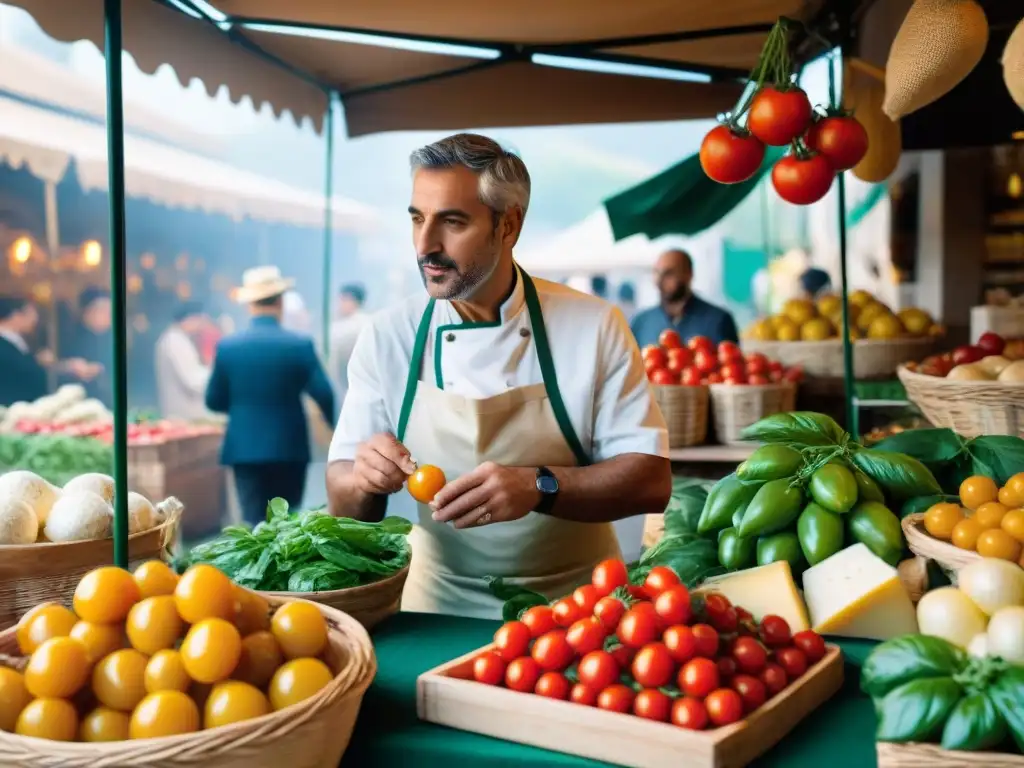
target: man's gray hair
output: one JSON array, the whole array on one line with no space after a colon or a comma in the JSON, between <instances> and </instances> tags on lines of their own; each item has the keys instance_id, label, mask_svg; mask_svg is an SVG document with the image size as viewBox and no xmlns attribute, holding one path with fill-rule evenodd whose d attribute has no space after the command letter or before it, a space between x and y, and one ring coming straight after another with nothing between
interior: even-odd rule
<instances>
[{"instance_id":1,"label":"man's gray hair","mask_svg":"<svg viewBox=\"0 0 1024 768\"><path fill-rule=\"evenodd\" d=\"M525 215L530 200L531 188L530 176L525 164L519 156L503 148L496 142L482 135L463 133L453 135L418 149L411 154L410 161L413 171L420 169L445 169L461 166L467 168L476 174L479 180L478 192L480 201L497 213L503 214L513 207L520 207Z\"/></svg>"}]
</instances>

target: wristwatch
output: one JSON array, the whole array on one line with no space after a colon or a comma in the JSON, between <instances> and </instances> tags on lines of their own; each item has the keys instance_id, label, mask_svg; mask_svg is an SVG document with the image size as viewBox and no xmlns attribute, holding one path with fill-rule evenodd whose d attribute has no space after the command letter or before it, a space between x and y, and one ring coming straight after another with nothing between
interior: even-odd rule
<instances>
[{"instance_id":1,"label":"wristwatch","mask_svg":"<svg viewBox=\"0 0 1024 768\"><path fill-rule=\"evenodd\" d=\"M541 494L541 501L534 511L541 514L548 514L553 507L559 492L559 484L556 476L546 467L539 467L536 472L536 488Z\"/></svg>"}]
</instances>

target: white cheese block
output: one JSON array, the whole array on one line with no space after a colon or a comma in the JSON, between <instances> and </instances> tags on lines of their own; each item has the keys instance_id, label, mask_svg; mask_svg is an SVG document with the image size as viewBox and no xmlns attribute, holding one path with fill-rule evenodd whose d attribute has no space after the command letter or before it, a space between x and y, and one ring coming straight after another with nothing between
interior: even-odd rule
<instances>
[{"instance_id":1,"label":"white cheese block","mask_svg":"<svg viewBox=\"0 0 1024 768\"><path fill-rule=\"evenodd\" d=\"M749 611L758 622L766 615L776 615L786 620L793 633L810 628L806 608L793 579L789 562L780 561L766 565L710 578L695 592L700 593L717 592L725 596L733 604Z\"/></svg>"},{"instance_id":2,"label":"white cheese block","mask_svg":"<svg viewBox=\"0 0 1024 768\"><path fill-rule=\"evenodd\" d=\"M900 580L897 570L872 553L864 544L859 543L839 552L804 572L803 577L804 594L813 629L821 634L841 637L885 640L919 631L915 608Z\"/></svg>"}]
</instances>

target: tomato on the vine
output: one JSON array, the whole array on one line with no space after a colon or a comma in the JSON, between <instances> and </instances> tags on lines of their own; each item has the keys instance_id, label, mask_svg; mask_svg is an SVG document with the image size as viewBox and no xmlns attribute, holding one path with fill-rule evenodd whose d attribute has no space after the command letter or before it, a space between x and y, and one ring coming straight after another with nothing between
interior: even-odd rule
<instances>
[{"instance_id":1,"label":"tomato on the vine","mask_svg":"<svg viewBox=\"0 0 1024 768\"><path fill-rule=\"evenodd\" d=\"M494 639L495 650L502 659L509 662L526 654L531 637L530 629L523 623L519 621L511 621L503 625L495 632Z\"/></svg>"},{"instance_id":2,"label":"tomato on the vine","mask_svg":"<svg viewBox=\"0 0 1024 768\"><path fill-rule=\"evenodd\" d=\"M773 146L785 146L805 133L811 121L812 113L811 105L806 93L800 88L795 86L782 90L768 85L759 89L751 102L747 117L747 129L763 143Z\"/></svg>"},{"instance_id":3,"label":"tomato on the vine","mask_svg":"<svg viewBox=\"0 0 1024 768\"><path fill-rule=\"evenodd\" d=\"M655 611L664 623L668 625L683 625L688 623L692 617L691 597L688 589L680 584L664 590L655 598L654 607Z\"/></svg>"},{"instance_id":4,"label":"tomato on the vine","mask_svg":"<svg viewBox=\"0 0 1024 768\"><path fill-rule=\"evenodd\" d=\"M586 706L594 706L597 698L598 689L582 683L578 683L572 686L569 695L569 700L574 703Z\"/></svg>"},{"instance_id":5,"label":"tomato on the vine","mask_svg":"<svg viewBox=\"0 0 1024 768\"><path fill-rule=\"evenodd\" d=\"M566 632L566 640L578 656L583 656L590 652L601 648L607 635L607 631L596 617L589 616L575 622Z\"/></svg>"},{"instance_id":6,"label":"tomato on the vine","mask_svg":"<svg viewBox=\"0 0 1024 768\"><path fill-rule=\"evenodd\" d=\"M474 679L478 682L490 685L497 685L505 678L506 666L506 662L496 653L490 652L481 655L474 660L473 667L473 671Z\"/></svg>"},{"instance_id":7,"label":"tomato on the vine","mask_svg":"<svg viewBox=\"0 0 1024 768\"><path fill-rule=\"evenodd\" d=\"M736 661L738 667L744 672L750 674L757 674L767 665L768 655L767 650L753 637L738 637L734 643L732 649L732 656Z\"/></svg>"},{"instance_id":8,"label":"tomato on the vine","mask_svg":"<svg viewBox=\"0 0 1024 768\"><path fill-rule=\"evenodd\" d=\"M570 596L556 601L552 606L552 615L557 625L564 628L571 626L574 622L585 616L585 612Z\"/></svg>"},{"instance_id":9,"label":"tomato on the vine","mask_svg":"<svg viewBox=\"0 0 1024 768\"><path fill-rule=\"evenodd\" d=\"M826 654L826 647L824 639L817 633L812 630L804 630L793 635L792 641L795 647L799 648L803 652L807 659L808 663L813 664L818 662Z\"/></svg>"},{"instance_id":10,"label":"tomato on the vine","mask_svg":"<svg viewBox=\"0 0 1024 768\"><path fill-rule=\"evenodd\" d=\"M604 710L622 713L626 713L630 711L633 705L635 695L632 689L625 685L620 684L616 684L607 687L598 694L597 701L597 707Z\"/></svg>"},{"instance_id":11,"label":"tomato on the vine","mask_svg":"<svg viewBox=\"0 0 1024 768\"><path fill-rule=\"evenodd\" d=\"M857 165L867 153L869 143L867 131L861 123L853 116L827 116L813 123L806 133L804 140L807 147L825 157L836 171L845 171Z\"/></svg>"},{"instance_id":12,"label":"tomato on the vine","mask_svg":"<svg viewBox=\"0 0 1024 768\"><path fill-rule=\"evenodd\" d=\"M688 696L677 699L673 704L670 716L671 723L677 726L693 730L703 730L708 724L708 714L702 700Z\"/></svg>"},{"instance_id":13,"label":"tomato on the vine","mask_svg":"<svg viewBox=\"0 0 1024 768\"><path fill-rule=\"evenodd\" d=\"M601 597L596 587L591 584L586 584L576 589L572 596L575 603L587 614L593 613L596 604Z\"/></svg>"},{"instance_id":14,"label":"tomato on the vine","mask_svg":"<svg viewBox=\"0 0 1024 768\"><path fill-rule=\"evenodd\" d=\"M644 609L639 606L634 606L628 610L622 618L617 629L617 637L625 645L638 649L656 639L658 634L658 617L651 609Z\"/></svg>"},{"instance_id":15,"label":"tomato on the vine","mask_svg":"<svg viewBox=\"0 0 1024 768\"><path fill-rule=\"evenodd\" d=\"M720 688L709 693L704 702L709 718L714 725L719 727L737 722L743 717L743 701L739 694L734 690L727 688Z\"/></svg>"},{"instance_id":16,"label":"tomato on the vine","mask_svg":"<svg viewBox=\"0 0 1024 768\"><path fill-rule=\"evenodd\" d=\"M645 689L636 694L633 705L633 712L636 716L646 719L663 722L668 720L672 704L672 700L667 695L656 689Z\"/></svg>"},{"instance_id":17,"label":"tomato on the vine","mask_svg":"<svg viewBox=\"0 0 1024 768\"><path fill-rule=\"evenodd\" d=\"M769 698L779 693L787 686L789 681L785 670L778 664L770 661L757 677L764 683Z\"/></svg>"},{"instance_id":18,"label":"tomato on the vine","mask_svg":"<svg viewBox=\"0 0 1024 768\"><path fill-rule=\"evenodd\" d=\"M804 158L790 154L778 160L772 169L771 177L773 186L781 198L794 205L809 205L822 199L828 192L835 177L835 173L828 161L821 155L815 154Z\"/></svg>"},{"instance_id":19,"label":"tomato on the vine","mask_svg":"<svg viewBox=\"0 0 1024 768\"><path fill-rule=\"evenodd\" d=\"M783 647L789 645L792 639L791 630L787 621L781 617L769 614L763 617L759 626L759 631L761 638L766 645L770 647Z\"/></svg>"},{"instance_id":20,"label":"tomato on the vine","mask_svg":"<svg viewBox=\"0 0 1024 768\"><path fill-rule=\"evenodd\" d=\"M574 652L567 640L565 630L552 630L536 640L531 651L532 659L543 669L549 671L560 671L566 668L572 661L574 657Z\"/></svg>"},{"instance_id":21,"label":"tomato on the vine","mask_svg":"<svg viewBox=\"0 0 1024 768\"><path fill-rule=\"evenodd\" d=\"M515 691L527 693L532 693L541 674L541 669L531 657L521 657L510 662L505 673L505 683L508 688Z\"/></svg>"},{"instance_id":22,"label":"tomato on the vine","mask_svg":"<svg viewBox=\"0 0 1024 768\"><path fill-rule=\"evenodd\" d=\"M549 671L544 673L538 680L534 690L537 695L549 698L564 700L569 696L571 685L563 674Z\"/></svg>"},{"instance_id":23,"label":"tomato on the vine","mask_svg":"<svg viewBox=\"0 0 1024 768\"><path fill-rule=\"evenodd\" d=\"M666 646L658 642L652 642L640 649L633 660L631 668L633 678L642 686L649 688L658 688L669 683L673 675L675 664Z\"/></svg>"},{"instance_id":24,"label":"tomato on the vine","mask_svg":"<svg viewBox=\"0 0 1024 768\"><path fill-rule=\"evenodd\" d=\"M644 582L644 588L648 595L653 599L669 588L680 585L680 580L677 574L670 568L666 566L657 566L652 568Z\"/></svg>"},{"instance_id":25,"label":"tomato on the vine","mask_svg":"<svg viewBox=\"0 0 1024 768\"><path fill-rule=\"evenodd\" d=\"M615 682L619 678L620 667L611 654L605 651L599 650L586 654L581 660L577 668L577 675L581 683L597 691L602 690Z\"/></svg>"},{"instance_id":26,"label":"tomato on the vine","mask_svg":"<svg viewBox=\"0 0 1024 768\"><path fill-rule=\"evenodd\" d=\"M613 596L607 596L600 599L595 606L593 613L600 621L607 631L614 632L617 628L620 621L627 609L625 604L619 599Z\"/></svg>"},{"instance_id":27,"label":"tomato on the vine","mask_svg":"<svg viewBox=\"0 0 1024 768\"><path fill-rule=\"evenodd\" d=\"M707 176L714 181L724 184L736 184L747 180L758 170L764 158L765 150L764 144L760 140L746 132L738 133L728 126L720 125L711 130L702 141L699 153L700 163Z\"/></svg>"},{"instance_id":28,"label":"tomato on the vine","mask_svg":"<svg viewBox=\"0 0 1024 768\"><path fill-rule=\"evenodd\" d=\"M684 663L697 656L698 642L690 627L683 625L675 625L666 629L662 636L662 640L674 660L678 663Z\"/></svg>"},{"instance_id":29,"label":"tomato on the vine","mask_svg":"<svg viewBox=\"0 0 1024 768\"><path fill-rule=\"evenodd\" d=\"M800 649L793 647L787 647L775 651L775 658L778 664L785 670L787 677L791 680L795 679L803 675L807 669L807 660L804 654Z\"/></svg>"},{"instance_id":30,"label":"tomato on the vine","mask_svg":"<svg viewBox=\"0 0 1024 768\"><path fill-rule=\"evenodd\" d=\"M608 595L618 588L628 585L628 573L625 565L621 560L609 559L598 564L592 574L592 584L602 596Z\"/></svg>"},{"instance_id":31,"label":"tomato on the vine","mask_svg":"<svg viewBox=\"0 0 1024 768\"><path fill-rule=\"evenodd\" d=\"M743 701L745 711L749 713L763 705L767 698L767 691L765 685L761 680L754 676L741 674L736 676L731 680L730 685L740 696Z\"/></svg>"},{"instance_id":32,"label":"tomato on the vine","mask_svg":"<svg viewBox=\"0 0 1024 768\"><path fill-rule=\"evenodd\" d=\"M557 628L551 607L547 605L538 605L525 610L519 620L528 627L533 638L539 637L547 632Z\"/></svg>"},{"instance_id":33,"label":"tomato on the vine","mask_svg":"<svg viewBox=\"0 0 1024 768\"><path fill-rule=\"evenodd\" d=\"M696 655L708 658L713 658L717 655L719 647L719 634L713 627L706 624L695 624L690 628L697 643Z\"/></svg>"},{"instance_id":34,"label":"tomato on the vine","mask_svg":"<svg viewBox=\"0 0 1024 768\"><path fill-rule=\"evenodd\" d=\"M686 695L698 698L703 698L720 686L720 676L716 662L709 659L697 657L688 662L680 669L677 682L679 687Z\"/></svg>"}]
</instances>

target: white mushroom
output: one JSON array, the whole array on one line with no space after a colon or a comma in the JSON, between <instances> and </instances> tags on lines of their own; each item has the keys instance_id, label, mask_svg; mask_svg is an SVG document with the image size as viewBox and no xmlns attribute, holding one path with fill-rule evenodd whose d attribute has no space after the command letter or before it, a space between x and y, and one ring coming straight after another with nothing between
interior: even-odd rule
<instances>
[{"instance_id":1,"label":"white mushroom","mask_svg":"<svg viewBox=\"0 0 1024 768\"><path fill-rule=\"evenodd\" d=\"M140 494L135 492L129 492L128 497L129 529L129 533L133 534L153 528L157 523L157 513L150 501Z\"/></svg>"},{"instance_id":2,"label":"white mushroom","mask_svg":"<svg viewBox=\"0 0 1024 768\"><path fill-rule=\"evenodd\" d=\"M24 501L10 497L0 499L0 545L19 545L35 543L38 537L39 525L33 509Z\"/></svg>"},{"instance_id":3,"label":"white mushroom","mask_svg":"<svg viewBox=\"0 0 1024 768\"><path fill-rule=\"evenodd\" d=\"M100 495L109 506L114 503L115 488L114 480L110 476L99 473L87 473L78 476L67 482L64 487L65 494L87 491Z\"/></svg>"},{"instance_id":4,"label":"white mushroom","mask_svg":"<svg viewBox=\"0 0 1024 768\"><path fill-rule=\"evenodd\" d=\"M44 530L45 535L51 542L65 542L108 538L112 535L113 511L110 505L99 495L90 491L68 492L66 489L64 495L54 504Z\"/></svg>"},{"instance_id":5,"label":"white mushroom","mask_svg":"<svg viewBox=\"0 0 1024 768\"><path fill-rule=\"evenodd\" d=\"M23 470L17 470L0 475L0 500L7 499L15 499L26 503L33 510L39 526L45 525L48 516L53 505L60 495L60 491L45 480L32 472Z\"/></svg>"}]
</instances>

